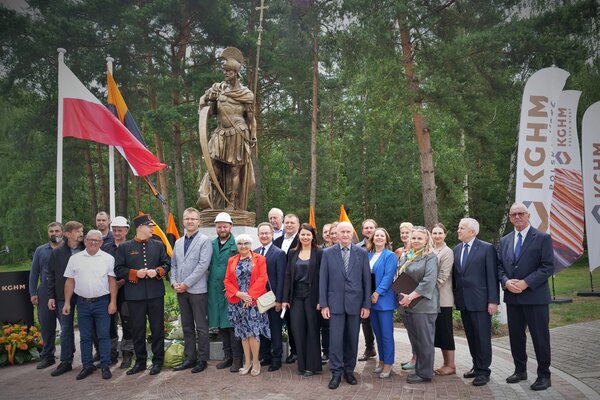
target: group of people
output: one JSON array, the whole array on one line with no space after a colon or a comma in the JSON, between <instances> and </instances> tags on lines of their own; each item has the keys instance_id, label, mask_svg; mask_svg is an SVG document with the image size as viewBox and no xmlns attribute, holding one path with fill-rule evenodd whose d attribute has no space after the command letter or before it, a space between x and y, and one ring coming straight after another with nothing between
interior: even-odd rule
<instances>
[{"instance_id":1,"label":"group of people","mask_svg":"<svg viewBox=\"0 0 600 400\"><path fill-rule=\"evenodd\" d=\"M37 248L34 256L30 283L31 299L37 306L44 344L38 369L53 366L56 317L61 325L61 362L51 374L57 376L71 370L74 351L73 312L77 306L83 368L76 379L83 379L95 371L93 348L95 344L103 379L111 378L110 365L117 362L117 315L122 325L121 353L128 376L147 369L146 319L152 336L152 366L149 374L160 374L164 358L164 279L168 279L178 298L186 358L175 370L205 371L209 357L209 328L217 328L222 341L224 357L215 367L241 374L259 375L263 365L273 372L283 367L283 327L287 326L290 351L285 363L297 363L297 373L307 377L321 373L327 361L331 375L328 387L335 390L344 379L350 385L358 384L354 372L357 361L378 357L373 372L383 379L391 377L395 363L394 316L397 309L407 330L413 355L399 367L408 371L407 382L413 384L431 381L434 375L456 375L452 309L459 309L472 359L472 368L463 374L476 386L484 385L490 380L492 316L497 312L500 286L504 290L514 373L505 380L511 384L527 379L526 328L530 333L538 362L537 377L530 389L543 390L550 387L549 289L547 281L553 270L552 238L530 226L528 208L516 202L508 214L515 229L501 240L498 252L491 244L478 239L479 223L473 218L463 218L458 225L458 244L452 249L446 245L447 228L438 222L431 230L405 222L400 225L401 247L393 251L389 233L370 218L362 222L363 240L354 244L355 232L350 222L329 223L322 228L323 243L319 245L314 227L274 207L269 213L269 221L258 224L257 231L260 246L256 247L248 234L232 235L233 221L227 212L218 213L214 221L217 237L212 241L200 231L200 211L190 207L183 213L184 236L177 240L169 259L161 242L152 240L152 218L144 214L132 220L136 230L134 240L126 240L129 224L122 216L111 221L106 213L97 214L97 227L83 236L83 226L80 222L53 223L48 226L49 242ZM276 299L270 310L261 313L256 302L270 290ZM366 350L358 357L359 333L362 326ZM435 346L441 349L443 365L434 368ZM399 282L412 282L409 290Z\"/></svg>"}]
</instances>

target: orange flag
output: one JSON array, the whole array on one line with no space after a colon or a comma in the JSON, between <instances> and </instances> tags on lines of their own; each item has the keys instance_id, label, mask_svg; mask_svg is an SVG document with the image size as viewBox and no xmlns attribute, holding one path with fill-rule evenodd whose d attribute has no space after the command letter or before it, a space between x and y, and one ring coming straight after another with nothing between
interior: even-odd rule
<instances>
[{"instance_id":1,"label":"orange flag","mask_svg":"<svg viewBox=\"0 0 600 400\"><path fill-rule=\"evenodd\" d=\"M314 211L313 207L310 207L309 214L309 224L316 230L314 231L318 233L315 218Z\"/></svg>"},{"instance_id":2,"label":"orange flag","mask_svg":"<svg viewBox=\"0 0 600 400\"><path fill-rule=\"evenodd\" d=\"M174 246L175 241L179 239L180 237L177 227L175 223L173 214L170 212L169 214L167 228L167 237L172 247L173 246Z\"/></svg>"},{"instance_id":3,"label":"orange flag","mask_svg":"<svg viewBox=\"0 0 600 400\"><path fill-rule=\"evenodd\" d=\"M343 204L341 204L340 214L338 223L339 222L347 222L351 224L353 227L352 223L347 214ZM359 243L358 236L353 226L354 235L353 233L353 238L352 242L355 243Z\"/></svg>"}]
</instances>

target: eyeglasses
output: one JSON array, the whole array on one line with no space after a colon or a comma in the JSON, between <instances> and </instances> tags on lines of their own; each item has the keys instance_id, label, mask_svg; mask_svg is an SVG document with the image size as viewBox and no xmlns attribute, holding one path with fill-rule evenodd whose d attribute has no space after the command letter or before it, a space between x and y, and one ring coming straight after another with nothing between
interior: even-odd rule
<instances>
[{"instance_id":1,"label":"eyeglasses","mask_svg":"<svg viewBox=\"0 0 600 400\"><path fill-rule=\"evenodd\" d=\"M98 244L102 242L102 240L92 239L85 239L88 243L93 244Z\"/></svg>"},{"instance_id":2,"label":"eyeglasses","mask_svg":"<svg viewBox=\"0 0 600 400\"><path fill-rule=\"evenodd\" d=\"M252 245L252 243L250 242L238 242L237 245L241 247L243 246L247 247Z\"/></svg>"},{"instance_id":3,"label":"eyeglasses","mask_svg":"<svg viewBox=\"0 0 600 400\"><path fill-rule=\"evenodd\" d=\"M528 214L525 212L515 212L513 213L509 213L509 216L512 217L522 217Z\"/></svg>"},{"instance_id":4,"label":"eyeglasses","mask_svg":"<svg viewBox=\"0 0 600 400\"><path fill-rule=\"evenodd\" d=\"M199 220L199 218L184 218L183 221L194 221Z\"/></svg>"}]
</instances>

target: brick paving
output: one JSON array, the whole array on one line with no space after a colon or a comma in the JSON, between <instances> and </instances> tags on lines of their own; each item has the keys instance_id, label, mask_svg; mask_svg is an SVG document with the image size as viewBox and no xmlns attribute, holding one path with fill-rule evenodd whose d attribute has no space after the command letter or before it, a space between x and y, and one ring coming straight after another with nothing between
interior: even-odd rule
<instances>
[{"instance_id":1,"label":"brick paving","mask_svg":"<svg viewBox=\"0 0 600 400\"><path fill-rule=\"evenodd\" d=\"M358 362L356 372L359 385L351 386L343 382L337 390L328 390L329 373L326 367L323 374L307 378L296 374L295 365L285 365L281 370L271 373L264 370L258 377L242 376L225 371L215 369L216 361L211 361L207 370L199 374L191 374L189 370L178 372L167 370L152 378L147 372L127 377L124 370L113 368L113 379L106 381L102 380L98 371L82 381L76 381L75 377L81 367L80 361L76 358L73 371L59 377L50 377L52 367L41 371L35 369L35 363L0 369L0 399L64 399L73 400L85 398L106 400L113 399L242 399L246 400L261 399L275 400L282 399L311 399L324 398L328 400L389 399L416 400L453 399L600 399L600 320L552 329L553 367L552 386L549 390L541 392L530 391L529 386L535 377L535 361L529 363L529 381L511 385L505 383L505 378L514 371L507 338L494 339L494 353L490 383L482 387L473 387L468 379L462 379L462 373L471 368L471 362L466 340L457 336L456 357L457 375L434 378L433 383L412 385L406 383L407 373L400 371L399 364L409 357L410 347L405 329L395 328L396 356L397 369L391 379L383 380L371 372L375 366L375 361ZM436 367L440 364L441 354L436 354Z\"/></svg>"}]
</instances>

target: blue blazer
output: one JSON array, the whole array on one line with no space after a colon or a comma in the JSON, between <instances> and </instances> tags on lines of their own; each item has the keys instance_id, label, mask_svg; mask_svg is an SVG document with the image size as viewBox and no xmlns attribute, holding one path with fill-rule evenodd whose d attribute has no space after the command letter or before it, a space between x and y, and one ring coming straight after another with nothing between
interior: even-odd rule
<instances>
[{"instance_id":1,"label":"blue blazer","mask_svg":"<svg viewBox=\"0 0 600 400\"><path fill-rule=\"evenodd\" d=\"M320 292L319 301L321 308L329 307L331 314L338 314L359 315L362 308L370 309L371 282L370 269L367 252L354 244L350 245L350 255L348 272L345 271L340 244L324 249L320 269Z\"/></svg>"},{"instance_id":2,"label":"blue blazer","mask_svg":"<svg viewBox=\"0 0 600 400\"><path fill-rule=\"evenodd\" d=\"M284 283L286 266L287 260L286 253L278 247L271 245L265 255L267 267L267 275L268 277L267 290L272 290L275 295L277 303L281 303L283 298ZM259 254L262 246L254 250L255 253ZM271 287L268 286L270 282Z\"/></svg>"},{"instance_id":3,"label":"blue blazer","mask_svg":"<svg viewBox=\"0 0 600 400\"><path fill-rule=\"evenodd\" d=\"M515 258L514 251L514 230L502 238L500 242L499 255L500 260L499 269L499 278L504 289L507 279L523 279L529 286L526 290L518 294L513 293L505 289L504 294L504 300L506 304L550 304L551 298L548 281L554 270L554 256L551 236L534 228L530 227L521 248L519 258Z\"/></svg>"},{"instance_id":4,"label":"blue blazer","mask_svg":"<svg viewBox=\"0 0 600 400\"><path fill-rule=\"evenodd\" d=\"M396 273L398 260L394 252L387 249L384 249L374 265L371 273L375 275L375 283L376 287L371 290L380 294L377 303L371 305L371 310L388 311L396 309L395 293L390 289ZM373 257L374 252L368 252L369 260Z\"/></svg>"},{"instance_id":5,"label":"blue blazer","mask_svg":"<svg viewBox=\"0 0 600 400\"><path fill-rule=\"evenodd\" d=\"M453 250L454 254L453 281L454 297L456 308L465 311L487 311L488 304L499 304L499 285L497 276L498 272L496 251L492 244L475 238L472 247L469 251L465 268L461 270L460 265L463 248L463 243L458 244Z\"/></svg>"}]
</instances>

